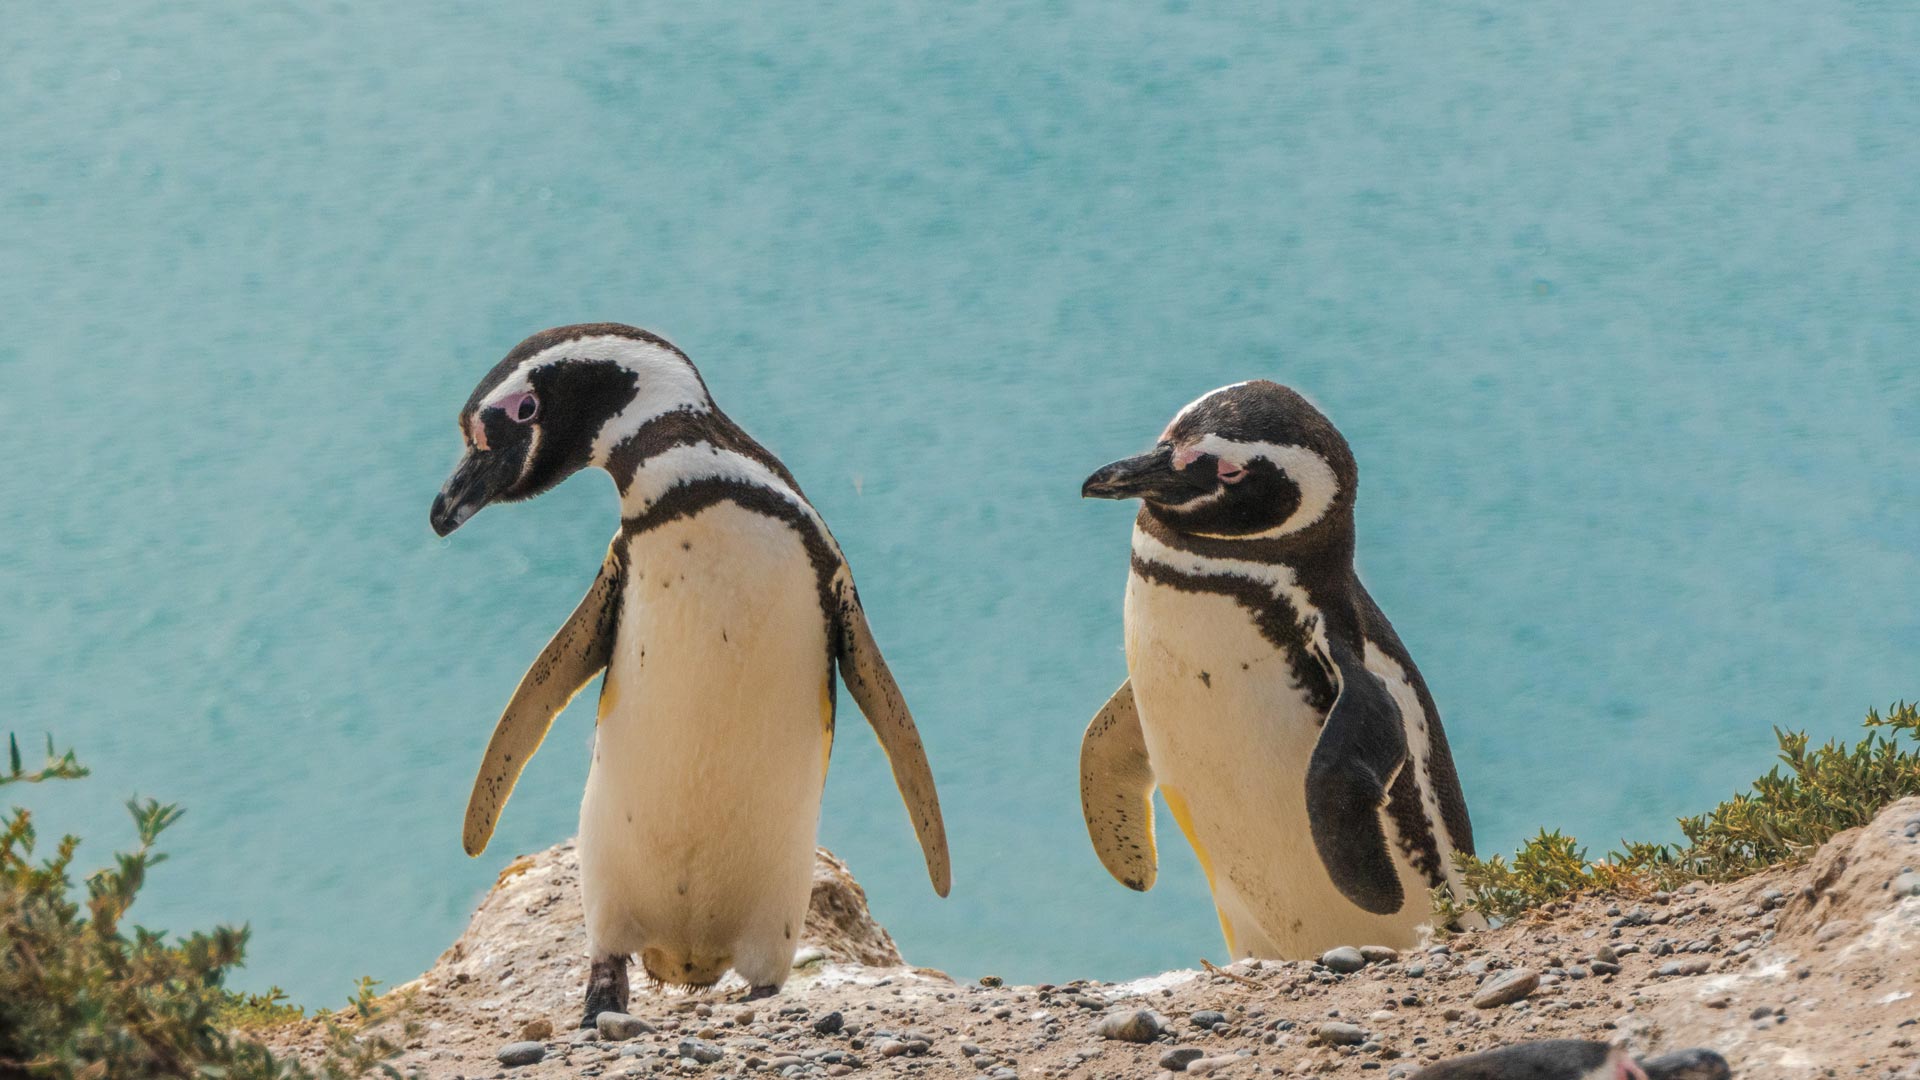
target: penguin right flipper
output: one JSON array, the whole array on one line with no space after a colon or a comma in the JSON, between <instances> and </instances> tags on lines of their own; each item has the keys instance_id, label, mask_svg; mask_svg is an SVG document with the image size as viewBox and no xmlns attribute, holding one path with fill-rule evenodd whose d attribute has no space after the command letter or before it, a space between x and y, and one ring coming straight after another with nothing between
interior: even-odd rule
<instances>
[{"instance_id":1,"label":"penguin right flipper","mask_svg":"<svg viewBox=\"0 0 1920 1080\"><path fill-rule=\"evenodd\" d=\"M1357 906L1376 914L1391 914L1401 910L1406 898L1390 853L1380 815L1388 790L1407 758L1407 741L1398 708L1383 683L1369 671L1351 648L1336 640L1328 645L1339 680L1339 693L1324 722L1306 773L1306 798L1309 821L1316 849L1336 888Z\"/></svg>"},{"instance_id":2,"label":"penguin right flipper","mask_svg":"<svg viewBox=\"0 0 1920 1080\"><path fill-rule=\"evenodd\" d=\"M1133 890L1146 891L1155 883L1157 863L1152 796L1156 782L1141 729L1130 681L1124 681L1087 726L1080 749L1081 796L1085 821L1097 855L1114 878Z\"/></svg>"},{"instance_id":3,"label":"penguin right flipper","mask_svg":"<svg viewBox=\"0 0 1920 1080\"><path fill-rule=\"evenodd\" d=\"M524 766L542 742L554 719L583 686L608 666L617 618L623 573L620 561L611 548L595 581L570 617L544 648L523 677L495 727L473 787L464 823L463 846L471 857L485 850L500 814Z\"/></svg>"},{"instance_id":4,"label":"penguin right flipper","mask_svg":"<svg viewBox=\"0 0 1920 1080\"><path fill-rule=\"evenodd\" d=\"M949 894L951 883L950 857L937 792L923 744L907 705L878 646L849 577L843 593L835 651L842 680L868 720L888 758L896 784L911 815L934 890L942 898Z\"/></svg>"}]
</instances>

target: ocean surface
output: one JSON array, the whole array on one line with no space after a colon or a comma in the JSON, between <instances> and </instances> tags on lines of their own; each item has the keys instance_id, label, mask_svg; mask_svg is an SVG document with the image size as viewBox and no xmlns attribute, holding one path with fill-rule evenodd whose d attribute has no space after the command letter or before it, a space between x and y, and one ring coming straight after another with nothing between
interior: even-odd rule
<instances>
[{"instance_id":1,"label":"ocean surface","mask_svg":"<svg viewBox=\"0 0 1920 1080\"><path fill-rule=\"evenodd\" d=\"M590 705L562 716L481 859L460 852L459 821L487 733L522 671L588 586L616 520L611 484L587 473L535 503L490 509L442 543L426 512L459 447L453 419L473 383L522 336L557 323L618 319L666 333L698 361L721 405L787 461L840 537L931 752L953 837L954 895L936 900L878 748L855 713L843 713L821 826L911 960L965 976L1123 978L1223 953L1195 859L1166 827L1158 888L1138 896L1107 878L1086 841L1076 795L1079 732L1124 673L1120 615L1131 507L1076 498L1092 468L1145 446L1177 407L1220 383L1269 376L1309 393L1347 434L1361 462L1360 564L1435 692L1455 745L1483 851L1503 851L1546 824L1603 847L1623 836L1659 837L1771 765L1773 724L1851 738L1866 707L1920 694L1920 18L1911 3L1549 4L745 4L205 3L11 4L0 48L0 727L78 748L91 779L4 792L98 866L132 836L121 801L135 792L187 805L135 915L154 928L251 924L250 989L278 983L307 1005L338 1004L357 975L401 982L432 962L512 855L571 835L586 766Z\"/></svg>"}]
</instances>

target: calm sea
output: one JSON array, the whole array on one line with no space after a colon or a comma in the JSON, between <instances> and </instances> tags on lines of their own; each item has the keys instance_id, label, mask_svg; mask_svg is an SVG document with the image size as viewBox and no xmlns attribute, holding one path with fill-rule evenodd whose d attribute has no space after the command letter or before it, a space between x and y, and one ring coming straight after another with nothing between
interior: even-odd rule
<instances>
[{"instance_id":1,"label":"calm sea","mask_svg":"<svg viewBox=\"0 0 1920 1080\"><path fill-rule=\"evenodd\" d=\"M1455 741L1483 849L1502 850L1545 823L1595 842L1658 835L1770 766L1774 723L1851 736L1865 707L1920 693L1920 12L1905 3L1313 4L763 4L196 3L12 4L0 42L0 726L74 745L96 772L83 783L9 792L97 864L131 834L120 801L136 792L188 805L137 915L156 928L251 922L250 987L279 983L307 1004L337 1003L360 973L398 982L431 962L508 859L571 834L585 770L590 709L563 715L481 860L461 854L458 825L479 751L514 682L590 581L616 519L609 482L590 473L534 504L489 510L446 543L428 531L427 506L458 450L453 416L476 378L524 334L556 323L618 319L660 330L692 353L725 408L786 459L837 532L932 753L954 839L955 893L936 901L876 744L844 714L822 825L911 959L956 973L1037 980L1138 975L1222 952L1195 860L1169 828L1159 887L1142 897L1109 880L1086 843L1075 791L1079 731L1124 672L1119 621L1130 507L1076 499L1091 468L1144 446L1176 407L1213 386L1257 375L1292 383L1324 405L1360 456L1362 571L1431 682Z\"/></svg>"}]
</instances>

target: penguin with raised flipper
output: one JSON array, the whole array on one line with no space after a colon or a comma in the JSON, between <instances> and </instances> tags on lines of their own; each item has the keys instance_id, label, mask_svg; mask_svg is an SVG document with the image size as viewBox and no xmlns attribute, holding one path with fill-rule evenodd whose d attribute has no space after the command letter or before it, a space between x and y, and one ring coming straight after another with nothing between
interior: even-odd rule
<instances>
[{"instance_id":1,"label":"penguin with raised flipper","mask_svg":"<svg viewBox=\"0 0 1920 1080\"><path fill-rule=\"evenodd\" d=\"M630 954L660 984L710 986L732 968L759 997L775 992L787 978L808 907L817 823L835 716L834 665L879 737L914 824L936 893L950 890L949 860L934 780L909 710L874 640L847 563L827 527L783 464L719 410L688 356L654 333L619 324L589 324L545 330L518 345L479 383L458 416L466 452L432 506L432 528L445 537L486 504L533 498L588 465L609 471L620 492L621 524L592 588L522 679L494 730L468 806L463 844L470 855L482 852L518 776L560 710L593 676L606 671L578 834L590 967L584 1025L627 1006Z\"/></svg>"},{"instance_id":2,"label":"penguin with raised flipper","mask_svg":"<svg viewBox=\"0 0 1920 1080\"><path fill-rule=\"evenodd\" d=\"M1197 855L1208 880L1228 948L1234 957L1300 958L1346 943L1411 947L1430 918L1429 889L1458 885L1452 855L1472 851L1471 826L1438 712L1414 661L1353 570L1356 461L1340 432L1300 394L1272 382L1250 381L1215 390L1180 410L1148 453L1109 464L1084 481L1083 496L1143 501L1133 531L1125 610L1128 677L1087 728L1080 757L1083 809L1094 848L1112 875L1135 890L1150 888L1157 872L1151 797L1157 787Z\"/></svg>"}]
</instances>

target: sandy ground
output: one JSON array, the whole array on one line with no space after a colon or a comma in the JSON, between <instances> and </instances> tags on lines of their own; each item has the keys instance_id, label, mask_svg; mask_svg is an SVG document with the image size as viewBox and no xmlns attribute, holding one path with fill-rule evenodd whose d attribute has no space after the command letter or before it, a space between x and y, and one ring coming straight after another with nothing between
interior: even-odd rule
<instances>
[{"instance_id":1,"label":"sandy ground","mask_svg":"<svg viewBox=\"0 0 1920 1080\"><path fill-rule=\"evenodd\" d=\"M630 1011L649 1029L622 1040L576 1030L585 971L576 859L568 843L510 866L458 942L411 988L424 1029L397 1065L430 1080L580 1076L814 1077L881 1074L921 1077L1167 1077L1169 1066L1226 1076L1404 1076L1439 1058L1529 1039L1575 1037L1626 1043L1639 1054L1706 1045L1724 1054L1740 1078L1862 1077L1920 1079L1920 894L1918 879L1920 832L1920 798L1888 807L1871 826L1837 836L1810 861L1723 886L1689 886L1670 895L1583 897L1495 930L1459 935L1403 956L1370 949L1371 963L1345 974L1312 961L1244 962L1219 971L1177 971L1134 982L1023 986L960 985L933 971L905 965L843 864L821 851L804 947L788 988L774 999L746 1004L732 981L700 994L636 991ZM497 1056L508 1044L532 1039L539 1062L508 1068ZM283 1050L312 1053L313 1030L296 1027L274 1040Z\"/></svg>"}]
</instances>

